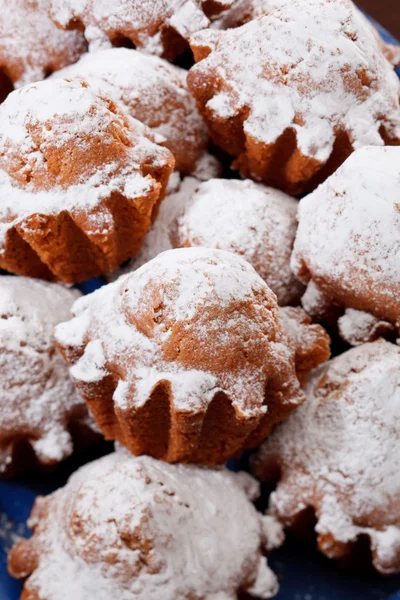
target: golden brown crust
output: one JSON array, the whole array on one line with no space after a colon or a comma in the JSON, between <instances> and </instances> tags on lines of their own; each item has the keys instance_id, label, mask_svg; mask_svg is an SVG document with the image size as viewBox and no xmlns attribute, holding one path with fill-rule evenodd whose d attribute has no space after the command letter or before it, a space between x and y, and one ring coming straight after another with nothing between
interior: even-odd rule
<instances>
[{"instance_id":1,"label":"golden brown crust","mask_svg":"<svg viewBox=\"0 0 400 600\"><path fill-rule=\"evenodd\" d=\"M0 477L10 477L36 469L49 470L71 455L74 450L85 448L98 439L99 433L88 413L85 403L75 388L63 361L57 352L52 335L54 326L69 317L72 305L80 295L77 291L58 285L32 279L2 275L0 279L0 438Z\"/></svg>"},{"instance_id":2,"label":"golden brown crust","mask_svg":"<svg viewBox=\"0 0 400 600\"><path fill-rule=\"evenodd\" d=\"M253 597L271 598L277 591L277 579L266 563L265 552L281 545L283 539L282 528L275 520L256 511L252 503L259 495L258 484L248 474L231 472L225 469L206 469L181 465L167 465L147 456L135 458L125 451L119 450L83 467L73 474L66 485L51 495L37 500L28 524L33 530L33 537L16 544L9 555L8 570L15 578L25 579L24 596L44 600L85 600L90 597L128 599L198 600L221 595L235 597L242 591ZM224 536L231 518L237 523L230 535L231 545L227 548ZM221 567L217 573L214 568L216 556ZM211 554L204 555L204 547L210 548Z\"/></svg>"},{"instance_id":3,"label":"golden brown crust","mask_svg":"<svg viewBox=\"0 0 400 600\"><path fill-rule=\"evenodd\" d=\"M253 463L253 470L261 480L278 484L270 499L271 512L286 526L303 535L315 529L319 549L327 556L336 559L354 559L362 539L370 551L375 568L383 574L397 573L400 569L400 531L399 520L400 490L396 458L400 441L398 422L400 407L398 392L400 355L399 347L381 339L352 349L329 361L310 375L305 390L307 402L276 430L260 449Z\"/></svg>"},{"instance_id":4,"label":"golden brown crust","mask_svg":"<svg viewBox=\"0 0 400 600\"><path fill-rule=\"evenodd\" d=\"M139 251L145 235L157 214L174 162L169 151L155 144L152 132L125 114L120 107L103 95L98 95L84 82L54 79L15 91L2 106L0 117L0 130L4 130L0 160L0 193L4 199L0 220L4 227L3 241L0 253L0 267L18 274L53 279L73 283L112 271ZM20 142L21 134L28 140L23 148Z\"/></svg>"},{"instance_id":5,"label":"golden brown crust","mask_svg":"<svg viewBox=\"0 0 400 600\"><path fill-rule=\"evenodd\" d=\"M330 337L324 328L317 324L312 324L311 319L304 310L298 307L285 307L280 309L280 314L287 334L295 352L296 373L300 382L304 384L310 372L330 358Z\"/></svg>"},{"instance_id":6,"label":"golden brown crust","mask_svg":"<svg viewBox=\"0 0 400 600\"><path fill-rule=\"evenodd\" d=\"M123 103L132 117L142 122L165 139L165 145L175 157L177 170L186 175L192 173L206 150L208 142L208 131L196 108L194 100L187 87L186 80L187 72L161 58L147 55L135 50L124 48L111 48L103 51L87 53L76 63L54 74L53 77L77 77L85 80L94 85L99 85L112 95L115 100Z\"/></svg>"},{"instance_id":7,"label":"golden brown crust","mask_svg":"<svg viewBox=\"0 0 400 600\"><path fill-rule=\"evenodd\" d=\"M101 290L74 308L75 320L57 327L56 335L60 350L70 367L71 374L105 436L119 441L135 454L146 453L169 462L194 462L200 464L220 464L245 447L252 447L266 437L275 423L283 419L301 402L303 397L295 373L294 354L281 323L275 297L249 264L231 253L201 248L166 251L143 267ZM119 322L123 314L125 333L111 324Z\"/></svg>"},{"instance_id":8,"label":"golden brown crust","mask_svg":"<svg viewBox=\"0 0 400 600\"><path fill-rule=\"evenodd\" d=\"M188 41L191 34L207 27L232 4L232 0L164 0L133 0L128 4L121 0L117 0L102 6L101 12L90 2L83 2L77 7L74 2L63 0L51 0L50 15L59 26L68 30L77 29L84 32L91 48L96 49L112 46L125 46L139 48L150 54L156 54L171 61L188 49Z\"/></svg>"},{"instance_id":9,"label":"golden brown crust","mask_svg":"<svg viewBox=\"0 0 400 600\"><path fill-rule=\"evenodd\" d=\"M69 32L60 30L50 19L48 15L50 0L1 0L0 5L0 71L9 82L17 87L46 78L51 73L75 62L88 48L83 34L77 31Z\"/></svg>"},{"instance_id":10,"label":"golden brown crust","mask_svg":"<svg viewBox=\"0 0 400 600\"><path fill-rule=\"evenodd\" d=\"M310 191L323 181L358 147L362 145L400 144L399 81L384 55L374 30L350 0L295 0L270 11L265 15L235 29L202 31L192 36L191 45L197 64L189 71L188 84L207 123L215 143L235 158L234 165L243 175L285 190L294 195ZM290 49L282 43L285 39L291 39Z\"/></svg>"},{"instance_id":11,"label":"golden brown crust","mask_svg":"<svg viewBox=\"0 0 400 600\"><path fill-rule=\"evenodd\" d=\"M299 224L291 260L293 273L308 286L302 301L303 307L314 318L335 326L339 318L339 328L348 342L355 344L375 338L392 324L394 330L398 330L400 318L398 254L398 245L400 221L398 206L400 190L398 178L398 163L400 156L400 149L396 147L368 147L357 149L334 174L314 192L300 201L298 216ZM345 309L352 309L344 315Z\"/></svg>"}]
</instances>

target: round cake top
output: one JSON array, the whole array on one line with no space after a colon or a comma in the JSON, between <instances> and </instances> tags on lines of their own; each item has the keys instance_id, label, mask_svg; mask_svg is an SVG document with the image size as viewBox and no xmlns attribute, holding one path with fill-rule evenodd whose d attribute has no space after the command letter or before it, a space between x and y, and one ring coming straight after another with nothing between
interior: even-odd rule
<instances>
[{"instance_id":1,"label":"round cake top","mask_svg":"<svg viewBox=\"0 0 400 600\"><path fill-rule=\"evenodd\" d=\"M110 217L106 209L98 211L99 204L113 193L118 193L129 199L145 197L160 191L160 173L169 173L173 167L173 158L169 151L154 142L158 140L149 129L126 114L123 109L107 97L96 92L85 83L78 80L53 79L30 85L12 93L0 107L0 188L3 201L0 213L1 229L6 230L17 221L35 213L58 214L62 211L67 211L86 214L92 212L98 231L110 227Z\"/></svg>"},{"instance_id":2,"label":"round cake top","mask_svg":"<svg viewBox=\"0 0 400 600\"><path fill-rule=\"evenodd\" d=\"M238 28L225 31L209 30L196 33L191 39L191 45L198 63L189 72L188 83L195 96L206 98L206 111L210 118L224 121L241 116L245 136L257 144L272 145L289 129L295 132L297 147L302 155L324 164L332 153L336 136L346 131L354 148L367 144L380 145L389 139L400 140L399 80L381 50L381 45L372 29L350 0L293 0Z\"/></svg>"},{"instance_id":3,"label":"round cake top","mask_svg":"<svg viewBox=\"0 0 400 600\"><path fill-rule=\"evenodd\" d=\"M86 408L82 399L76 391L61 357L56 351L52 334L54 326L69 317L72 304L80 296L79 292L62 286L22 277L0 276L0 373L2 382L0 396L0 473L11 465L14 441L25 439L30 443L39 461L46 463L57 462L72 453L72 442L68 428L71 423L80 421L89 423Z\"/></svg>"},{"instance_id":4,"label":"round cake top","mask_svg":"<svg viewBox=\"0 0 400 600\"><path fill-rule=\"evenodd\" d=\"M213 27L220 29L226 29L239 26L265 15L269 13L273 10L281 8L287 4L287 0L234 0L230 7L221 13L213 24ZM400 65L400 49L398 45L389 44L384 41L371 21L360 12L360 14L374 33L387 59L395 66ZM355 10L358 7L354 6Z\"/></svg>"},{"instance_id":5,"label":"round cake top","mask_svg":"<svg viewBox=\"0 0 400 600\"><path fill-rule=\"evenodd\" d=\"M54 74L54 77L79 77L93 84L97 83L110 85L113 99L121 101L126 105L130 115L148 126L165 139L165 145L171 150L176 160L176 168L184 173L190 173L207 146L208 134L205 124L196 109L194 100L187 88L186 81L187 72L156 56L147 56L137 51L124 48L111 48L103 51L85 54L78 62ZM108 93L109 87L103 90Z\"/></svg>"},{"instance_id":6,"label":"round cake top","mask_svg":"<svg viewBox=\"0 0 400 600\"><path fill-rule=\"evenodd\" d=\"M290 258L297 226L297 201L279 190L257 184L251 181L213 179L201 184L196 192L189 197L182 214L177 221L175 246L202 246L230 251L240 255L249 262L277 296L279 305L285 305L298 301L304 288L293 275L290 268Z\"/></svg>"},{"instance_id":7,"label":"round cake top","mask_svg":"<svg viewBox=\"0 0 400 600\"><path fill-rule=\"evenodd\" d=\"M309 505L316 510L318 522L316 529L319 535L330 535L337 541L345 543L354 542L362 533L370 537L375 566L382 572L394 572L394 566L400 564L400 523L399 518L400 488L397 457L400 451L400 347L382 340L351 349L322 366L311 375L305 389L307 400L284 424L280 425L263 446L258 456L256 469L263 477L265 465L278 463L281 470L281 481L272 497L272 504L283 518L289 520Z\"/></svg>"},{"instance_id":8,"label":"round cake top","mask_svg":"<svg viewBox=\"0 0 400 600\"><path fill-rule=\"evenodd\" d=\"M100 3L89 0L51 0L50 16L61 26L68 29L72 27L83 28L91 49L97 49L120 44L128 40L137 47L151 54L161 55L171 59L175 57L187 47L185 42L191 34L209 26L219 13L230 6L234 0L148 0L144 2L140 0L115 0L111 3L104 2Z\"/></svg>"},{"instance_id":9,"label":"round cake top","mask_svg":"<svg viewBox=\"0 0 400 600\"><path fill-rule=\"evenodd\" d=\"M93 382L104 378L110 370L117 373L119 381L113 397L115 405L123 410L131 406L142 407L157 385L168 381L176 410L204 413L217 392L223 391L228 396L238 415L259 417L267 411L264 401L267 382L272 389L285 388L285 402L297 404L303 399L295 373L294 357L281 324L278 307L274 294L246 261L231 253L203 248L190 248L164 252L140 268L77 302L73 307L74 319L57 327L56 338L64 353L80 351L82 356L71 369L72 376L79 381Z\"/></svg>"},{"instance_id":10,"label":"round cake top","mask_svg":"<svg viewBox=\"0 0 400 600\"><path fill-rule=\"evenodd\" d=\"M82 53L86 51L86 44L83 34L77 31L61 31L50 19L48 13L51 0L0 0L0 68L15 86L19 87L35 81L42 80L50 73L76 61Z\"/></svg>"},{"instance_id":11,"label":"round cake top","mask_svg":"<svg viewBox=\"0 0 400 600\"><path fill-rule=\"evenodd\" d=\"M281 530L275 521L258 513L250 501L258 495L257 482L245 473L234 474L224 469L211 469L163 463L149 457L132 457L129 453L117 452L84 466L72 475L67 485L48 497L37 500L29 525L34 528L34 537L17 545L11 553L10 566L17 576L27 553L31 554L30 568L31 574L25 588L49 600L84 599L92 597L104 600L117 596L119 600L132 600L136 598L173 600L191 598L236 598L238 591L245 591L264 599L272 597L277 592L277 581L262 554L263 550L279 545L282 540Z\"/></svg>"},{"instance_id":12,"label":"round cake top","mask_svg":"<svg viewBox=\"0 0 400 600\"><path fill-rule=\"evenodd\" d=\"M400 279L399 243L400 239L400 172L399 168L400 148L390 148L366 147L353 153L341 167L323 184L314 192L299 202L299 224L292 259L292 267L296 275L306 281L312 278L329 297L345 306L372 312L378 317L396 323L400 318L400 303L398 295L398 283Z\"/></svg>"}]
</instances>

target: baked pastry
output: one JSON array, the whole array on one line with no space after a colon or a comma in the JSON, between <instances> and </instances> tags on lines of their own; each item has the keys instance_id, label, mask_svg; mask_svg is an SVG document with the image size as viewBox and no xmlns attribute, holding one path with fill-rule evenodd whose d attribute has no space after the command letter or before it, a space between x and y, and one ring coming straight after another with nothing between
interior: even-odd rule
<instances>
[{"instance_id":1,"label":"baked pastry","mask_svg":"<svg viewBox=\"0 0 400 600\"><path fill-rule=\"evenodd\" d=\"M249 262L277 296L279 305L298 304L305 287L295 278L290 268L290 259L297 226L297 201L280 191L249 181L213 179L200 185L198 190L189 197L181 215L177 219L176 227L172 227L173 245L177 247L201 246L229 251L239 254Z\"/></svg>"},{"instance_id":2,"label":"baked pastry","mask_svg":"<svg viewBox=\"0 0 400 600\"><path fill-rule=\"evenodd\" d=\"M113 48L107 50L86 54L77 63L54 74L55 77L78 77L92 84L100 84L103 88L105 83L110 85L113 99L124 103L130 115L148 126L165 139L165 145L173 153L176 163L175 168L184 174L191 174L195 169L197 163L206 150L208 141L208 132L205 124L196 109L195 102L187 88L186 81L187 72L155 56L147 56L134 50L123 48Z\"/></svg>"},{"instance_id":3,"label":"baked pastry","mask_svg":"<svg viewBox=\"0 0 400 600\"><path fill-rule=\"evenodd\" d=\"M86 465L73 474L66 486L47 497L37 498L29 523L34 532L33 538L19 542L10 553L8 567L13 576L27 579L22 597L31 600L85 600L92 597L101 600L145 600L236 599L242 592L248 598L267 599L275 595L278 588L276 577L267 565L264 553L282 543L282 531L276 521L257 512L251 502L259 495L257 482L246 473L232 473L225 469L205 469L189 466L164 464L149 457L134 458L126 453L117 452Z\"/></svg>"},{"instance_id":4,"label":"baked pastry","mask_svg":"<svg viewBox=\"0 0 400 600\"><path fill-rule=\"evenodd\" d=\"M400 148L367 147L354 152L336 173L332 176L312 194L301 200L299 207L299 224L292 257L292 268L296 276L310 285L303 300L304 309L314 317L322 319L334 309L345 307L371 313L374 317L371 327L384 320L399 330L400 318L400 299L398 294L400 277L399 247L400 241L400 216L399 207L400 191L399 170ZM352 336L348 321L342 331L347 331L346 339L351 342ZM366 332L360 341L369 339ZM353 337L359 338L357 331Z\"/></svg>"},{"instance_id":5,"label":"baked pastry","mask_svg":"<svg viewBox=\"0 0 400 600\"><path fill-rule=\"evenodd\" d=\"M288 307L280 307L280 316L289 344L294 352L294 357L297 376L301 384L304 384L310 372L330 358L330 337L323 327L317 324L313 324L307 313L299 307Z\"/></svg>"},{"instance_id":6,"label":"baked pastry","mask_svg":"<svg viewBox=\"0 0 400 600\"><path fill-rule=\"evenodd\" d=\"M27 278L6 276L0 277L0 377L1 381L0 402L0 475L10 475L33 466L50 466L56 464L71 454L73 450L73 438L79 443L91 440L97 430L87 411L86 405L75 389L63 360L56 350L52 335L54 326L68 317L73 303L80 295L78 291L58 285Z\"/></svg>"},{"instance_id":7,"label":"baked pastry","mask_svg":"<svg viewBox=\"0 0 400 600\"><path fill-rule=\"evenodd\" d=\"M294 194L312 190L329 175L358 147L367 145L400 144L400 108L399 101L400 83L392 67L386 59L376 34L350 0L293 0L238 28L225 31L207 29L192 36L191 45L197 64L189 71L188 84L217 144L236 158L234 165L244 175Z\"/></svg>"},{"instance_id":8,"label":"baked pastry","mask_svg":"<svg viewBox=\"0 0 400 600\"><path fill-rule=\"evenodd\" d=\"M190 462L200 464L221 464L245 447L256 445L267 436L273 425L286 416L304 400L295 371L294 352L284 332L274 294L246 261L231 253L203 248L190 248L164 252L136 271L78 301L73 308L74 319L58 326L54 332L58 345L70 368L70 373L106 437L120 442L134 454L147 454L171 462Z\"/></svg>"},{"instance_id":9,"label":"baked pastry","mask_svg":"<svg viewBox=\"0 0 400 600\"><path fill-rule=\"evenodd\" d=\"M52 72L76 61L82 53L86 51L87 46L83 34L78 31L62 31L52 22L48 15L50 0L0 0L0 71L14 87L19 87L43 79Z\"/></svg>"},{"instance_id":10,"label":"baked pastry","mask_svg":"<svg viewBox=\"0 0 400 600\"><path fill-rule=\"evenodd\" d=\"M400 572L400 488L398 460L400 449L400 347L381 340L351 349L330 361L315 371L309 378L306 390L307 400L286 422L278 427L262 447L254 464L255 473L264 481L279 475L278 485L270 500L271 510L285 525L291 527L302 521L311 508L315 513L319 549L328 557L337 559L352 556L358 541L362 538L369 540L373 563L377 570L385 574Z\"/></svg>"},{"instance_id":11,"label":"baked pastry","mask_svg":"<svg viewBox=\"0 0 400 600\"><path fill-rule=\"evenodd\" d=\"M272 11L284 7L288 0L234 0L229 8L221 13L213 24L213 28L226 29L240 26L252 20L259 18ZM374 32L383 52L388 60L395 66L400 66L400 46L387 43L383 40L374 26L369 19L359 12L359 15L364 18L365 22ZM357 10L357 8L354 4L352 9Z\"/></svg>"},{"instance_id":12,"label":"baked pastry","mask_svg":"<svg viewBox=\"0 0 400 600\"><path fill-rule=\"evenodd\" d=\"M201 181L194 177L185 177L182 181L172 176L168 187L169 191L161 205L158 216L144 240L143 245L138 255L134 258L126 265L119 270L112 274L107 279L111 281L117 279L120 275L132 272L148 262L157 256L162 252L173 249L172 233L176 219L179 217L189 199L199 188Z\"/></svg>"},{"instance_id":13,"label":"baked pastry","mask_svg":"<svg viewBox=\"0 0 400 600\"><path fill-rule=\"evenodd\" d=\"M137 253L156 213L174 163L171 153L155 143L156 138L150 130L126 114L124 110L106 96L95 92L85 83L78 80L53 79L30 85L12 93L0 107L0 267L14 273L75 283L111 271Z\"/></svg>"},{"instance_id":14,"label":"baked pastry","mask_svg":"<svg viewBox=\"0 0 400 600\"><path fill-rule=\"evenodd\" d=\"M111 3L105 3L98 0L82 0L78 3L73 0L51 0L50 15L57 24L65 29L78 29L84 31L91 50L97 50L111 45L135 47L148 53L158 55L172 60L188 48L188 40L191 34L208 26L227 8L231 6L233 0L145 0L129 0L115 0Z\"/></svg>"}]
</instances>

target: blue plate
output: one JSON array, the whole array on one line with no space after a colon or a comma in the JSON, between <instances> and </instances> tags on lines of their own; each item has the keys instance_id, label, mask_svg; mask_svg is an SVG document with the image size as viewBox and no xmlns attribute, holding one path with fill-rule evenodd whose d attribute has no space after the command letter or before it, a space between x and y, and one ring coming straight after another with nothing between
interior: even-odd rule
<instances>
[{"instance_id":1,"label":"blue plate","mask_svg":"<svg viewBox=\"0 0 400 600\"><path fill-rule=\"evenodd\" d=\"M373 573L355 574L340 568L309 547L305 547L298 542L288 539L283 548L273 553L269 561L280 580L280 590L275 600L390 600L400 600L400 576L384 578ZM76 457L68 460L54 474L40 475L32 479L17 483L0 482L0 600L19 600L23 585L9 576L6 569L6 553L18 536L28 536L29 532L25 524L37 495L50 493L65 483L70 474L80 465L96 456L86 456L78 462ZM87 294L103 284L100 278L81 285L81 291ZM390 34L379 25L375 23L383 38L390 43L399 44ZM101 452L111 451L111 445L105 444Z\"/></svg>"}]
</instances>

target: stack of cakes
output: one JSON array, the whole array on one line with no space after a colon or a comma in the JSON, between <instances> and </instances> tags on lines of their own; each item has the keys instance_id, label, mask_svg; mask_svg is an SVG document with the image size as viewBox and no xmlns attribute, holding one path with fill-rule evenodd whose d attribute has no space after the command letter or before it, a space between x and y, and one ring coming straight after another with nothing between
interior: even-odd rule
<instances>
[{"instance_id":1,"label":"stack of cakes","mask_svg":"<svg viewBox=\"0 0 400 600\"><path fill-rule=\"evenodd\" d=\"M31 469L49 469L102 438L115 441L115 451L80 468L60 490L36 501L29 523L34 537L18 542L9 555L9 573L25 581L22 600L223 600L268 599L278 592L277 580L265 556L284 542L284 528L303 534L316 533L319 549L330 558L354 557L361 539L367 540L374 568L385 574L400 572L400 347L394 343L400 330L400 147L400 83L394 71L400 53L386 45L350 0L120 0L109 4L96 0L0 0L0 158L0 268L9 273L0 275L0 476L14 478ZM259 447L250 460L253 474L228 471L227 460ZM254 508L261 491L255 477L273 487L266 515ZM85 296L70 286L101 276L101 288ZM330 333L336 341L330 361Z\"/></svg>"}]
</instances>

